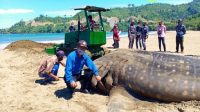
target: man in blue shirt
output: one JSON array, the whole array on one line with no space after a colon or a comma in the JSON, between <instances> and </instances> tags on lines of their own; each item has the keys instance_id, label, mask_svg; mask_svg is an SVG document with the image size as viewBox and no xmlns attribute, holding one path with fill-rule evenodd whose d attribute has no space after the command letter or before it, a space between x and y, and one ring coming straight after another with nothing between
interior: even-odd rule
<instances>
[{"instance_id":1,"label":"man in blue shirt","mask_svg":"<svg viewBox=\"0 0 200 112\"><path fill-rule=\"evenodd\" d=\"M89 93L89 89L90 83L92 76L93 75L82 75L81 72L83 68L84 65L86 65L93 73L96 78L97 81L100 81L101 79L101 78L98 74L98 70L94 63L91 59L85 52L85 51L87 48L87 44L84 40L80 40L77 45L77 50L74 51L69 54L67 58L65 72L64 80L67 85L68 89L70 89L73 94L73 90L77 87L77 85L76 81L81 81L81 91L87 93Z\"/></svg>"},{"instance_id":2,"label":"man in blue shirt","mask_svg":"<svg viewBox=\"0 0 200 112\"><path fill-rule=\"evenodd\" d=\"M186 28L185 27L182 23L182 21L180 18L178 21L178 25L176 27L176 51L178 54L179 50L179 45L180 43L181 51L182 53L184 50L183 42L184 40L184 36L186 32Z\"/></svg>"}]
</instances>

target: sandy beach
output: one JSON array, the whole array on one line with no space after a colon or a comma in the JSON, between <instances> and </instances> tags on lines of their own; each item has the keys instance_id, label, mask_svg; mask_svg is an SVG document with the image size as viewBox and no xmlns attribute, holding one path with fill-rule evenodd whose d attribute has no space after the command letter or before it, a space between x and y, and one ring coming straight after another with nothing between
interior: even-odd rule
<instances>
[{"instance_id":1,"label":"sandy beach","mask_svg":"<svg viewBox=\"0 0 200 112\"><path fill-rule=\"evenodd\" d=\"M10 45L5 49L0 51L0 61L1 59L0 68L0 112L200 112L200 101L192 101L177 103L166 103L152 102L138 99L131 96L125 91L121 88L118 93L113 93L112 97L95 94L85 94L80 92L76 92L72 99L66 89L66 85L61 77L59 81L46 85L41 85L41 78L38 77L37 72L39 66L42 59L48 55L44 52L44 48L52 45L50 44L44 44L27 41L23 41L21 42L17 42ZM167 52L179 55L185 55L200 56L200 40L199 42L200 31L188 31L185 37L184 44L185 48L184 53L175 53L175 31L171 31L167 33L166 40L166 44ZM147 41L147 51L159 51L158 44L157 35L150 35ZM124 38L121 38L120 44L120 48L128 48L128 37ZM104 47L112 47L113 40L108 38L107 43ZM64 68L60 67L58 75L62 77L64 73ZM118 108L110 108L110 105L114 105ZM136 48L134 43L134 49Z\"/></svg>"}]
</instances>

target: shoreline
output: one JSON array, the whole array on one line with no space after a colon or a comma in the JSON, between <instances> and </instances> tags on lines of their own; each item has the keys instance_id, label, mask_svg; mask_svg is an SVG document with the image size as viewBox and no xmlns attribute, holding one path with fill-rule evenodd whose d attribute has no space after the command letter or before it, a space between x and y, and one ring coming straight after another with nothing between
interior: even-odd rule
<instances>
[{"instance_id":1,"label":"shoreline","mask_svg":"<svg viewBox=\"0 0 200 112\"><path fill-rule=\"evenodd\" d=\"M64 43L64 36L63 39L53 40L45 40L39 41L41 40L37 41L32 40L32 41L40 43L52 43L59 44ZM0 50L3 50L5 47L13 42L17 42L16 41L12 41L10 42L0 43ZM127 32L123 32L120 34L120 38L127 38L128 37L128 33ZM108 40L114 38L112 37L114 36L110 35L105 38ZM156 33L157 32L153 31L148 34L152 35L155 35Z\"/></svg>"},{"instance_id":2,"label":"shoreline","mask_svg":"<svg viewBox=\"0 0 200 112\"><path fill-rule=\"evenodd\" d=\"M200 56L200 52L199 52L198 48L200 48L200 43L199 39L200 31L187 31L186 35L184 37L184 46L185 48L184 53L178 53L181 55L189 55ZM176 32L174 31L167 31L165 39L166 46L167 52L171 53L175 53L176 44L175 42ZM158 45L158 41L156 32L150 32L149 37L147 40L147 51L159 51ZM123 48L127 49L128 47L129 40L128 39L128 35L125 33L124 33L120 35L119 47L125 49ZM64 43L64 39L60 40L59 38L58 40L54 40L40 41L35 41L33 42L44 43L52 43L59 44ZM113 41L112 36L107 36L106 43L106 44L102 46L105 47L112 48ZM0 51L4 49L5 47L11 43L10 41L10 43L6 43L0 44ZM136 49L136 46L134 41L133 49Z\"/></svg>"}]
</instances>

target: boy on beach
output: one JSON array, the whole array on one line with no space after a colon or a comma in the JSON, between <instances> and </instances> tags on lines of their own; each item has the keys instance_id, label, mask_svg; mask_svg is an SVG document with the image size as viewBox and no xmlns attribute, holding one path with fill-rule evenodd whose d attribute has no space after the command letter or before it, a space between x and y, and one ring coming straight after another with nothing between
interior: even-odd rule
<instances>
[{"instance_id":1,"label":"boy on beach","mask_svg":"<svg viewBox=\"0 0 200 112\"><path fill-rule=\"evenodd\" d=\"M148 37L149 28L148 27L146 22L143 23L142 32L142 37L141 35L142 40L143 50L146 50L146 40Z\"/></svg>"},{"instance_id":2,"label":"boy on beach","mask_svg":"<svg viewBox=\"0 0 200 112\"><path fill-rule=\"evenodd\" d=\"M58 81L59 79L59 77L57 75L59 67L60 64L65 67L66 64L65 63L63 60L63 59L65 56L65 55L64 51L60 51L62 50L58 51L57 50L56 55L52 56L49 56L43 60L40 66L38 71L38 75L43 78L44 78L44 82L42 83L46 84L51 82L52 81Z\"/></svg>"},{"instance_id":3,"label":"boy on beach","mask_svg":"<svg viewBox=\"0 0 200 112\"><path fill-rule=\"evenodd\" d=\"M89 56L85 53L85 51L87 48L87 44L84 40L80 40L77 45L77 50L74 51L69 54L67 58L65 71L64 80L66 84L68 89L69 89L72 95L74 92L74 90L77 86L77 81L80 81L81 85L81 87L80 91L86 93L90 93L90 87L91 83L90 82L92 78L92 75L93 74L98 82L99 80L100 82L101 78L98 74L98 70L96 66ZM86 65L92 72L92 74L83 75L81 72L83 68L84 65Z\"/></svg>"},{"instance_id":4,"label":"boy on beach","mask_svg":"<svg viewBox=\"0 0 200 112\"><path fill-rule=\"evenodd\" d=\"M161 43L162 43L164 50L165 53L166 49L165 41L166 31L166 26L164 25L162 21L158 23L160 24L157 26L157 29L158 39L159 45L159 49L161 52Z\"/></svg>"}]
</instances>

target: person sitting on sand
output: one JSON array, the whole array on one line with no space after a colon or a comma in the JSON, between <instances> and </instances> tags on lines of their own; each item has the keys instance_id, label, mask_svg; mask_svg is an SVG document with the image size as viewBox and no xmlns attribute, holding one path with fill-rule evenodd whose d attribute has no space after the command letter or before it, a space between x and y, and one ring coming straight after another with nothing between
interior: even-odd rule
<instances>
[{"instance_id":1,"label":"person sitting on sand","mask_svg":"<svg viewBox=\"0 0 200 112\"><path fill-rule=\"evenodd\" d=\"M43 60L40 66L38 71L38 75L43 78L44 78L44 82L42 83L46 84L52 81L58 81L59 79L59 77L57 75L59 67L60 64L65 67L66 64L65 63L63 59L65 56L65 55L64 51L62 51L60 50L55 53L57 54L53 56L49 56Z\"/></svg>"},{"instance_id":2,"label":"person sitting on sand","mask_svg":"<svg viewBox=\"0 0 200 112\"><path fill-rule=\"evenodd\" d=\"M80 81L81 85L81 92L88 93L90 93L90 82L92 77L92 73L91 75L82 75L81 73L84 65L86 65L93 73L96 78L97 81L100 81L101 79L101 78L98 74L98 70L96 66L89 56L85 53L85 51L87 48L87 44L84 40L80 40L77 45L77 50L74 51L69 54L67 58L65 71L64 80L68 88L73 95L74 91L74 90L77 86L77 82L75 81Z\"/></svg>"}]
</instances>

